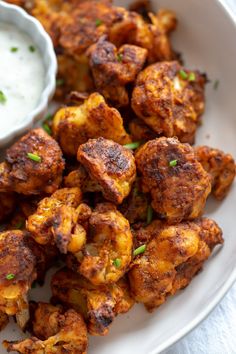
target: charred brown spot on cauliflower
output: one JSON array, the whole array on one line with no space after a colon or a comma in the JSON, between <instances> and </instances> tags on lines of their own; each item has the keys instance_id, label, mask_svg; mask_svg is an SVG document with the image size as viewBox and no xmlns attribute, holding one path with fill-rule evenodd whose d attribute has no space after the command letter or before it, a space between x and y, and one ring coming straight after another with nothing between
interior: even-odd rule
<instances>
[{"instance_id":1,"label":"charred brown spot on cauliflower","mask_svg":"<svg viewBox=\"0 0 236 354\"><path fill-rule=\"evenodd\" d=\"M151 193L152 201L152 208L156 211L160 218L166 219L169 223L178 222L182 220L193 219L199 216L203 211L207 197L211 190L211 178L198 161L190 145L180 143L176 138L168 138L162 137L148 142L138 150L135 156L137 167L141 174L143 191Z\"/></svg>"}]
</instances>

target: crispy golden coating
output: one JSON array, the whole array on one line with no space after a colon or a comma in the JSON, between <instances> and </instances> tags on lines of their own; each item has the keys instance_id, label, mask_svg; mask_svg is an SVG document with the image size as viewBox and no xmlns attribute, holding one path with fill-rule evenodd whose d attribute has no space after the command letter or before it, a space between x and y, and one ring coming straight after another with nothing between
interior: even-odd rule
<instances>
[{"instance_id":1,"label":"crispy golden coating","mask_svg":"<svg viewBox=\"0 0 236 354\"><path fill-rule=\"evenodd\" d=\"M8 216L14 211L16 202L16 197L14 193L1 193L0 191L0 222L1 222L5 221Z\"/></svg>"},{"instance_id":2,"label":"crispy golden coating","mask_svg":"<svg viewBox=\"0 0 236 354\"><path fill-rule=\"evenodd\" d=\"M218 149L213 148L206 146L199 146L194 148L195 153L199 161L202 165L205 170L211 175L212 181L212 192L215 197L219 200L221 200L228 194L230 187L234 180L236 172L235 162L232 156Z\"/></svg>"},{"instance_id":3,"label":"crispy golden coating","mask_svg":"<svg viewBox=\"0 0 236 354\"><path fill-rule=\"evenodd\" d=\"M92 180L88 173L82 165L80 165L77 169L70 172L64 179L64 185L69 188L78 187L82 190L83 193L92 192L101 192L102 190L101 186L95 181L97 180Z\"/></svg>"},{"instance_id":4,"label":"crispy golden coating","mask_svg":"<svg viewBox=\"0 0 236 354\"><path fill-rule=\"evenodd\" d=\"M35 336L21 341L12 342L4 341L3 344L8 351L15 351L24 354L41 354L46 353L50 354L54 353L61 354L67 353L74 354L87 354L87 330L84 322L82 316L72 309L65 312L59 307L56 307L46 303L38 303L34 314L33 325L33 332Z\"/></svg>"},{"instance_id":5,"label":"crispy golden coating","mask_svg":"<svg viewBox=\"0 0 236 354\"><path fill-rule=\"evenodd\" d=\"M143 122L142 120L135 118L130 121L129 126L130 135L131 135L133 141L146 141L154 139L158 137L159 135Z\"/></svg>"},{"instance_id":6,"label":"crispy golden coating","mask_svg":"<svg viewBox=\"0 0 236 354\"><path fill-rule=\"evenodd\" d=\"M28 308L27 295L32 283L36 277L35 264L35 258L32 252L28 246L25 234L19 230L13 230L11 231L7 231L0 233L0 310L8 315L16 315L18 324L23 328L28 319Z\"/></svg>"},{"instance_id":7,"label":"crispy golden coating","mask_svg":"<svg viewBox=\"0 0 236 354\"><path fill-rule=\"evenodd\" d=\"M90 67L92 71L96 89L110 102L116 107L127 106L129 103L129 99L127 87L127 84L134 82L137 75L141 70L147 58L147 50L137 46L125 44L118 49L110 42L105 37L101 37L97 43L90 47L89 51L90 61Z\"/></svg>"},{"instance_id":8,"label":"crispy golden coating","mask_svg":"<svg viewBox=\"0 0 236 354\"><path fill-rule=\"evenodd\" d=\"M161 228L159 223L156 232L152 229L152 238L143 254L134 259L132 268L129 272L129 278L132 293L136 301L144 303L145 307L150 311L164 303L168 295L173 294L179 289L188 285L193 277L201 268L204 262L209 256L213 248L218 244L223 243L222 231L214 221L207 219L201 221L185 222L173 226L163 223Z\"/></svg>"},{"instance_id":9,"label":"crispy golden coating","mask_svg":"<svg viewBox=\"0 0 236 354\"><path fill-rule=\"evenodd\" d=\"M94 210L89 220L88 239L84 249L76 255L77 261L79 262L78 271L95 285L108 284L113 283L122 277L127 270L131 260L132 246L132 236L129 223L120 212L117 211L115 206L108 203L98 204Z\"/></svg>"},{"instance_id":10,"label":"crispy golden coating","mask_svg":"<svg viewBox=\"0 0 236 354\"><path fill-rule=\"evenodd\" d=\"M0 191L6 192L13 191L27 195L44 193L53 193L59 186L62 180L62 174L64 167L64 161L62 157L62 153L56 141L40 128L32 130L20 139L7 150L6 155L5 162L0 164ZM28 154L33 154L40 158L40 161L36 161L30 158Z\"/></svg>"},{"instance_id":11,"label":"crispy golden coating","mask_svg":"<svg viewBox=\"0 0 236 354\"><path fill-rule=\"evenodd\" d=\"M148 142L139 149L136 154L136 165L142 176L142 186L144 192L150 192L152 199L152 206L160 218L166 219L170 223L179 222L183 220L188 220L196 218L201 215L207 198L211 190L211 180L209 175L198 161L192 148L187 144L181 144L176 138L168 138L162 137Z\"/></svg>"},{"instance_id":12,"label":"crispy golden coating","mask_svg":"<svg viewBox=\"0 0 236 354\"><path fill-rule=\"evenodd\" d=\"M82 195L80 188L65 188L57 191L50 197L43 199L39 204L36 212L28 218L27 224L26 226L28 231L30 231L35 241L42 245L56 245L61 253L67 253L68 251L77 252L82 248L86 241L86 232L83 226L79 224L79 220L81 211L83 215L83 204L80 204Z\"/></svg>"},{"instance_id":13,"label":"crispy golden coating","mask_svg":"<svg viewBox=\"0 0 236 354\"><path fill-rule=\"evenodd\" d=\"M136 169L134 157L131 151L112 141L102 138L91 139L86 143L80 146L76 157L89 173L90 177L98 183L102 189L103 196L108 200L116 204L120 204L129 193L136 176Z\"/></svg>"},{"instance_id":14,"label":"crispy golden coating","mask_svg":"<svg viewBox=\"0 0 236 354\"><path fill-rule=\"evenodd\" d=\"M97 93L92 93L83 104L77 107L69 107L61 108L55 115L52 128L54 137L59 143L64 153L68 155L76 156L78 148L81 144L85 143L90 138L95 138L102 137L113 140L118 143L123 144L129 143L131 141L123 126L123 121L119 112L115 109L108 106L102 96Z\"/></svg>"},{"instance_id":15,"label":"crispy golden coating","mask_svg":"<svg viewBox=\"0 0 236 354\"><path fill-rule=\"evenodd\" d=\"M164 10L156 14L150 13L148 15L150 23L146 22L139 14L135 12L125 11L118 21L111 26L109 33L109 40L118 47L125 43L137 45L148 50L148 59L149 63L157 62L158 61L171 60L176 56L172 49L169 37L170 32L176 28L177 22L175 15L172 11Z\"/></svg>"},{"instance_id":16,"label":"crispy golden coating","mask_svg":"<svg viewBox=\"0 0 236 354\"><path fill-rule=\"evenodd\" d=\"M204 100L204 88L206 81L206 76L197 72L183 69L177 61L157 63L149 66L140 73L137 78L135 87L132 94L132 107L137 116L141 119L153 130L157 133L169 137L178 137L181 142L193 143L195 134L201 114L203 113L205 104ZM187 78L183 79L184 74Z\"/></svg>"},{"instance_id":17,"label":"crispy golden coating","mask_svg":"<svg viewBox=\"0 0 236 354\"><path fill-rule=\"evenodd\" d=\"M53 297L54 301L59 301L65 306L72 308L81 313L85 319L87 324L89 333L92 335L104 335L108 333L109 327L110 325L118 314L127 312L134 305L134 300L130 297L128 284L125 278L120 279L118 282L110 285L96 286L92 285L90 282L80 275L65 268L58 271L52 278L51 284Z\"/></svg>"}]
</instances>

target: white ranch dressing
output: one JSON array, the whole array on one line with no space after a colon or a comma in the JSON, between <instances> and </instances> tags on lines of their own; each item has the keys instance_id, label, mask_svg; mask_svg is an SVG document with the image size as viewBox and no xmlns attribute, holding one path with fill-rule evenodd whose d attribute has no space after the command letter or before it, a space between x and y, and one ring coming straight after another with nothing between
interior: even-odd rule
<instances>
[{"instance_id":1,"label":"white ranch dressing","mask_svg":"<svg viewBox=\"0 0 236 354\"><path fill-rule=\"evenodd\" d=\"M11 126L23 121L26 116L36 107L43 89L45 76L43 61L39 50L35 45L29 36L17 28L10 24L4 23L0 23L0 133L8 132ZM1 99L1 91L6 98L6 102L4 104Z\"/></svg>"}]
</instances>

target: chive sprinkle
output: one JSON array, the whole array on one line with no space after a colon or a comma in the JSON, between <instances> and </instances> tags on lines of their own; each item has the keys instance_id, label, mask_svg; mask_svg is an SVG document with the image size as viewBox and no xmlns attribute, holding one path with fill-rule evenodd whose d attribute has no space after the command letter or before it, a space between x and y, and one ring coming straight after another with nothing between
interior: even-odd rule
<instances>
[{"instance_id":1,"label":"chive sprinkle","mask_svg":"<svg viewBox=\"0 0 236 354\"><path fill-rule=\"evenodd\" d=\"M126 144L123 146L129 149L132 149L133 150L138 148L141 144L141 142L131 142L133 143Z\"/></svg>"},{"instance_id":2,"label":"chive sprinkle","mask_svg":"<svg viewBox=\"0 0 236 354\"><path fill-rule=\"evenodd\" d=\"M216 89L217 91L219 84L219 80L215 80L213 87L215 91Z\"/></svg>"},{"instance_id":3,"label":"chive sprinkle","mask_svg":"<svg viewBox=\"0 0 236 354\"><path fill-rule=\"evenodd\" d=\"M37 283L38 282L34 281L31 286L32 289L36 288L37 284Z\"/></svg>"},{"instance_id":4,"label":"chive sprinkle","mask_svg":"<svg viewBox=\"0 0 236 354\"><path fill-rule=\"evenodd\" d=\"M180 70L179 73L180 77L184 80L187 80L188 79L188 75L184 70Z\"/></svg>"},{"instance_id":5,"label":"chive sprinkle","mask_svg":"<svg viewBox=\"0 0 236 354\"><path fill-rule=\"evenodd\" d=\"M11 52L17 52L18 50L18 48L16 47L11 47L10 51L11 49Z\"/></svg>"},{"instance_id":6,"label":"chive sprinkle","mask_svg":"<svg viewBox=\"0 0 236 354\"><path fill-rule=\"evenodd\" d=\"M98 26L102 25L102 23L103 23L101 19L96 19L95 23L96 27L100 27Z\"/></svg>"},{"instance_id":7,"label":"chive sprinkle","mask_svg":"<svg viewBox=\"0 0 236 354\"><path fill-rule=\"evenodd\" d=\"M52 120L53 116L51 113L49 113L45 116L44 121Z\"/></svg>"},{"instance_id":8,"label":"chive sprinkle","mask_svg":"<svg viewBox=\"0 0 236 354\"><path fill-rule=\"evenodd\" d=\"M196 80L196 76L194 72L191 72L188 77L188 81L195 81Z\"/></svg>"},{"instance_id":9,"label":"chive sprinkle","mask_svg":"<svg viewBox=\"0 0 236 354\"><path fill-rule=\"evenodd\" d=\"M149 205L147 211L147 224L148 226L151 222L153 218L153 209L151 205Z\"/></svg>"},{"instance_id":10,"label":"chive sprinkle","mask_svg":"<svg viewBox=\"0 0 236 354\"><path fill-rule=\"evenodd\" d=\"M2 93L4 92L0 90L0 103L4 104L7 100L7 99L4 93Z\"/></svg>"},{"instance_id":11,"label":"chive sprinkle","mask_svg":"<svg viewBox=\"0 0 236 354\"><path fill-rule=\"evenodd\" d=\"M52 132L51 129L47 123L43 123L43 125L42 126L46 133L47 132L50 136Z\"/></svg>"},{"instance_id":12,"label":"chive sprinkle","mask_svg":"<svg viewBox=\"0 0 236 354\"><path fill-rule=\"evenodd\" d=\"M145 244L139 247L134 250L133 255L134 257L145 252L146 248L146 245Z\"/></svg>"},{"instance_id":13,"label":"chive sprinkle","mask_svg":"<svg viewBox=\"0 0 236 354\"><path fill-rule=\"evenodd\" d=\"M118 53L117 56L117 58L118 62L122 62L123 58L123 54L122 53Z\"/></svg>"},{"instance_id":14,"label":"chive sprinkle","mask_svg":"<svg viewBox=\"0 0 236 354\"><path fill-rule=\"evenodd\" d=\"M177 164L177 160L172 160L169 162L169 166L172 167L176 166Z\"/></svg>"},{"instance_id":15,"label":"chive sprinkle","mask_svg":"<svg viewBox=\"0 0 236 354\"><path fill-rule=\"evenodd\" d=\"M36 48L32 45L31 44L28 48L30 52L35 52L36 50Z\"/></svg>"},{"instance_id":16,"label":"chive sprinkle","mask_svg":"<svg viewBox=\"0 0 236 354\"><path fill-rule=\"evenodd\" d=\"M7 274L6 277L7 280L11 280L15 278L15 275L11 273L9 274Z\"/></svg>"},{"instance_id":17,"label":"chive sprinkle","mask_svg":"<svg viewBox=\"0 0 236 354\"><path fill-rule=\"evenodd\" d=\"M56 86L59 87L64 85L65 81L64 79L60 79L60 78L56 80Z\"/></svg>"},{"instance_id":18,"label":"chive sprinkle","mask_svg":"<svg viewBox=\"0 0 236 354\"><path fill-rule=\"evenodd\" d=\"M36 154L31 153L27 153L27 157L32 160L36 162L41 162L41 157Z\"/></svg>"},{"instance_id":19,"label":"chive sprinkle","mask_svg":"<svg viewBox=\"0 0 236 354\"><path fill-rule=\"evenodd\" d=\"M121 259L119 258L115 258L117 259L114 259L113 263L116 268L119 268L121 265Z\"/></svg>"}]
</instances>

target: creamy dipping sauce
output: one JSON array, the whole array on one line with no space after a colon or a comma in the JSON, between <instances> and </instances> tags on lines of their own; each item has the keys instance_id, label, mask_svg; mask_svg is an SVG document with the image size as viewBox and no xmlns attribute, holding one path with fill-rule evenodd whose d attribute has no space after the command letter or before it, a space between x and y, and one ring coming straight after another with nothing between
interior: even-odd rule
<instances>
[{"instance_id":1,"label":"creamy dipping sauce","mask_svg":"<svg viewBox=\"0 0 236 354\"><path fill-rule=\"evenodd\" d=\"M0 23L0 135L8 131L11 126L23 121L26 116L36 107L43 89L45 76L43 60L39 50L35 45L29 36L12 25L5 23Z\"/></svg>"}]
</instances>

